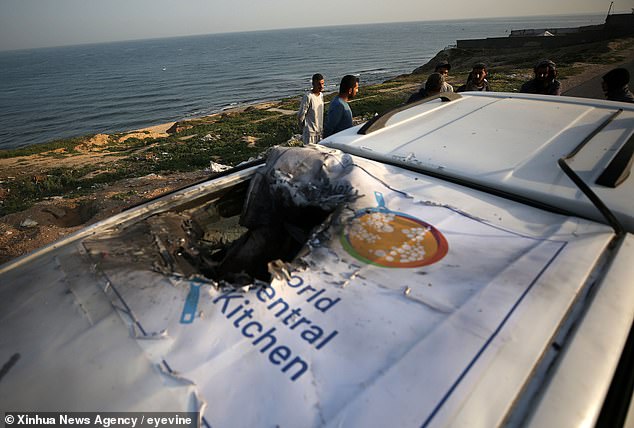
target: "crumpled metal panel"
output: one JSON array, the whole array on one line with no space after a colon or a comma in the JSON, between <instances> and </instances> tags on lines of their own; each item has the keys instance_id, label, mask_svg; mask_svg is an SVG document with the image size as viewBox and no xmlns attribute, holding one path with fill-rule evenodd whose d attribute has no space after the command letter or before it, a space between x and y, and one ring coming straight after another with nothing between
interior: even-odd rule
<instances>
[{"instance_id":1,"label":"crumpled metal panel","mask_svg":"<svg viewBox=\"0 0 634 428\"><path fill-rule=\"evenodd\" d=\"M193 399L195 392L190 388L174 388L130 334L130 328L113 307L103 291L104 283L93 273L87 260L78 253L78 248L71 245L58 250L50 257L40 257L33 262L4 274L0 288L0 361L3 365L13 357L14 363L0 380L0 399L5 409L32 411L194 411Z\"/></svg>"}]
</instances>

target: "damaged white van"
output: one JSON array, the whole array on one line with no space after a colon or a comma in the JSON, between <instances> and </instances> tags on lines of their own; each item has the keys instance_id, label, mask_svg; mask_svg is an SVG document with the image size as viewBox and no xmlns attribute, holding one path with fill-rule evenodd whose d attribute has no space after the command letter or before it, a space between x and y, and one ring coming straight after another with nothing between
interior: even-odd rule
<instances>
[{"instance_id":1,"label":"damaged white van","mask_svg":"<svg viewBox=\"0 0 634 428\"><path fill-rule=\"evenodd\" d=\"M326 139L320 146L274 149L263 163L246 165L110 218L0 268L0 402L7 415L27 411L122 412L194 412L201 427L327 426L372 427L618 426L632 422L634 277L634 179L630 174L634 149L634 105L574 98L494 93L449 94L407 105Z\"/></svg>"}]
</instances>

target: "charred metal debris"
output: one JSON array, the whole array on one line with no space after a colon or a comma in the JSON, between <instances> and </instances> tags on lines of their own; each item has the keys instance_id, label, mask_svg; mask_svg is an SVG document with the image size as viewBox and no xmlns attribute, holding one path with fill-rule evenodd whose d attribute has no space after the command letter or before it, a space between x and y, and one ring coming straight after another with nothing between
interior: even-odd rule
<instances>
[{"instance_id":1,"label":"charred metal debris","mask_svg":"<svg viewBox=\"0 0 634 428\"><path fill-rule=\"evenodd\" d=\"M194 207L180 208L152 216L128 227L105 239L84 243L91 254L108 254L107 264L151 264L154 270L166 275L188 278L198 278L226 286L238 287L261 282L270 283L272 272L282 276L288 263L293 262L301 250L310 241L315 243L314 234L323 232L327 227L320 227L337 208L359 196L347 178L354 164L349 155L319 146L310 147L275 148L270 151L265 164L256 171L250 181L222 190L216 198Z\"/></svg>"}]
</instances>

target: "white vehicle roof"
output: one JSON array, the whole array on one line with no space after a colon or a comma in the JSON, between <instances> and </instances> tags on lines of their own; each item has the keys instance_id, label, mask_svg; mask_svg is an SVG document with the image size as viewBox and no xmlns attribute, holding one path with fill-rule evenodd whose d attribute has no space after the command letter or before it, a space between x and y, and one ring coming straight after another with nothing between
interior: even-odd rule
<instances>
[{"instance_id":1,"label":"white vehicle roof","mask_svg":"<svg viewBox=\"0 0 634 428\"><path fill-rule=\"evenodd\" d=\"M622 201L592 183L599 170L632 139L632 110L626 108L610 121L603 120L621 104L500 95L466 95L456 101L415 105L392 116L381 129L359 136L358 127L333 136L320 146L276 150L264 168L246 167L163 197L103 221L0 268L0 403L14 411L198 411L203 426L412 426L439 427L546 426L569 427L594 425L599 419L634 319L634 235L615 229L557 167L556 160L571 153L600 124L606 124L569 162L625 224L632 219L631 201ZM248 188L247 183L268 183L277 204L285 198L315 208L334 201L338 207L317 227L293 262L270 264L271 284L225 285L192 269L190 258L204 252L204 244L192 249L190 237L199 234L205 242L224 240L236 219L236 201L257 207L258 197L268 200L267 188ZM511 110L545 124L529 126L522 122L513 135ZM565 121L559 132L551 115L560 108ZM318 179L301 180L300 167L309 169ZM612 191L619 192L632 183L630 176ZM277 239L267 242L270 252L282 244ZM497 129L510 143L493 138ZM500 127L485 124L497 115Z\"/></svg>"},{"instance_id":2,"label":"white vehicle roof","mask_svg":"<svg viewBox=\"0 0 634 428\"><path fill-rule=\"evenodd\" d=\"M634 176L628 174L634 149L634 106L630 104L577 98L496 93L469 92L450 102L433 101L417 104L381 120L365 135L356 134L360 128L356 127L330 137L323 144L365 157L459 180L556 208L588 218L604 221L603 217L588 199L557 165L557 161L582 146L569 165L579 176L613 212L628 230L634 230ZM625 179L615 187L595 183L606 172L624 171ZM610 163L620 154L626 164Z\"/></svg>"}]
</instances>

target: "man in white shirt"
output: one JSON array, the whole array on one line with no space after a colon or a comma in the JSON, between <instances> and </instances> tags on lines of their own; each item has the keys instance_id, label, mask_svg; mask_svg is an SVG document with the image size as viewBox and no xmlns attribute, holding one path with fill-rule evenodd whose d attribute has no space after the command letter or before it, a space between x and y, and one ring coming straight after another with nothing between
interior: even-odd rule
<instances>
[{"instance_id":1,"label":"man in white shirt","mask_svg":"<svg viewBox=\"0 0 634 428\"><path fill-rule=\"evenodd\" d=\"M303 129L302 138L304 144L317 143L322 139L323 131L324 101L323 102L324 77L320 74L316 74L312 76L312 87L311 91L305 94L302 99L297 116L300 127Z\"/></svg>"}]
</instances>

